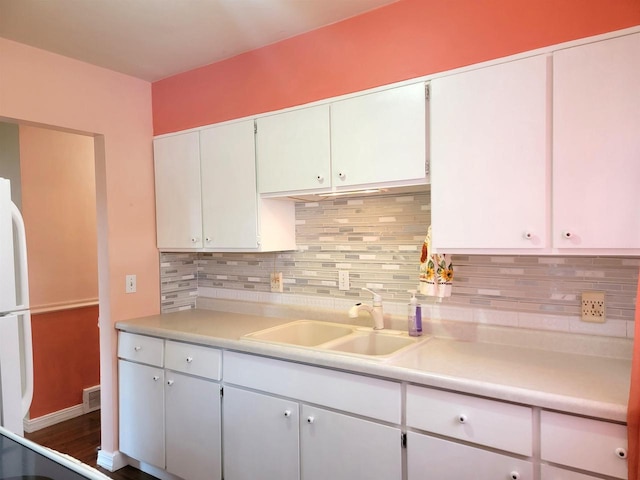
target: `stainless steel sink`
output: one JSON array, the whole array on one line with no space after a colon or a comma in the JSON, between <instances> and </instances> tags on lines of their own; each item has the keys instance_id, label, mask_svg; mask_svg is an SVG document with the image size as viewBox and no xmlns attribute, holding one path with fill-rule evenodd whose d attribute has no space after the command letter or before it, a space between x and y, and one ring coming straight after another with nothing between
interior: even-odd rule
<instances>
[{"instance_id":1,"label":"stainless steel sink","mask_svg":"<svg viewBox=\"0 0 640 480\"><path fill-rule=\"evenodd\" d=\"M244 335L241 339L257 342L302 347L334 353L382 361L388 360L402 354L426 341L430 337L410 337L407 333L394 330L375 330L367 327L311 320L299 320L293 322Z\"/></svg>"}]
</instances>

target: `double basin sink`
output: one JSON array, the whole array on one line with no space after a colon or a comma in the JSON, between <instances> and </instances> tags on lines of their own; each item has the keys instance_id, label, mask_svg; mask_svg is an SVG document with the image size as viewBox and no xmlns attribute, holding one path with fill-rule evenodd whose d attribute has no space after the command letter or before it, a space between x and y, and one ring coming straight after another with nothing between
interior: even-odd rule
<instances>
[{"instance_id":1,"label":"double basin sink","mask_svg":"<svg viewBox=\"0 0 640 480\"><path fill-rule=\"evenodd\" d=\"M382 361L387 361L400 355L422 344L429 337L411 337L405 332L394 330L375 330L370 328L344 324L310 320L299 320L251 333L243 336L241 340L246 340L265 343L301 347Z\"/></svg>"}]
</instances>

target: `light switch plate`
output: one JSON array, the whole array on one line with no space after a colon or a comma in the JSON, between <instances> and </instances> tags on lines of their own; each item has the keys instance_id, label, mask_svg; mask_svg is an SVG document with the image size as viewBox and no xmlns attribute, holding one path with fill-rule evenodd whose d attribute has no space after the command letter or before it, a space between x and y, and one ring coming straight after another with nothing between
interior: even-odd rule
<instances>
[{"instance_id":1,"label":"light switch plate","mask_svg":"<svg viewBox=\"0 0 640 480\"><path fill-rule=\"evenodd\" d=\"M348 291L350 288L349 271L347 270L340 270L338 271L339 279L339 290L342 291Z\"/></svg>"},{"instance_id":2,"label":"light switch plate","mask_svg":"<svg viewBox=\"0 0 640 480\"><path fill-rule=\"evenodd\" d=\"M581 315L582 321L596 323L603 323L606 321L605 310L605 293L601 291L588 291L582 292L581 303Z\"/></svg>"},{"instance_id":3,"label":"light switch plate","mask_svg":"<svg viewBox=\"0 0 640 480\"><path fill-rule=\"evenodd\" d=\"M126 282L125 293L135 293L137 289L137 280L136 275L132 274L128 274L130 275L126 275Z\"/></svg>"}]
</instances>

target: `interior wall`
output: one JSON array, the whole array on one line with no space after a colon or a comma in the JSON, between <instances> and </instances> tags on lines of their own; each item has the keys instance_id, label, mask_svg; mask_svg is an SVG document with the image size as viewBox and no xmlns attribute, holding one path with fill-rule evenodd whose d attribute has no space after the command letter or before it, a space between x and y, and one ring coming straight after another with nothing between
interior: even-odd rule
<instances>
[{"instance_id":1,"label":"interior wall","mask_svg":"<svg viewBox=\"0 0 640 480\"><path fill-rule=\"evenodd\" d=\"M238 56L153 83L154 134L162 134L289 107L468 65L567 41L629 27L640 24L640 3L636 0L537 0L401 0L375 10Z\"/></svg>"},{"instance_id":2,"label":"interior wall","mask_svg":"<svg viewBox=\"0 0 640 480\"><path fill-rule=\"evenodd\" d=\"M19 128L17 124L0 122L0 177L9 179L11 183L11 197L14 204L22 211L21 196L21 179L20 168L19 145Z\"/></svg>"},{"instance_id":3,"label":"interior wall","mask_svg":"<svg viewBox=\"0 0 640 480\"><path fill-rule=\"evenodd\" d=\"M25 222L29 259L30 299L32 309L36 309L98 300L98 290L95 175L93 137L24 125L20 129L20 161L23 195L23 215Z\"/></svg>"},{"instance_id":4,"label":"interior wall","mask_svg":"<svg viewBox=\"0 0 640 480\"><path fill-rule=\"evenodd\" d=\"M34 396L30 414L31 419L82 403L82 389L99 384L98 305L78 308L79 304L91 303L96 304L98 300L98 280L94 140L92 136L79 135L55 130L23 125L19 127L20 165L23 188L23 213L27 237L30 300L32 311L34 366ZM60 310L48 312L51 308Z\"/></svg>"},{"instance_id":5,"label":"interior wall","mask_svg":"<svg viewBox=\"0 0 640 480\"><path fill-rule=\"evenodd\" d=\"M102 453L117 452L117 334L113 324L118 320L159 313L159 289L158 254L155 244L155 215L152 147L151 88L148 82L0 38L0 119L12 119L23 125L53 126L63 130L88 133L95 136L96 180L100 316L100 374L102 414ZM124 277L130 273L138 275L137 293L126 295Z\"/></svg>"}]
</instances>

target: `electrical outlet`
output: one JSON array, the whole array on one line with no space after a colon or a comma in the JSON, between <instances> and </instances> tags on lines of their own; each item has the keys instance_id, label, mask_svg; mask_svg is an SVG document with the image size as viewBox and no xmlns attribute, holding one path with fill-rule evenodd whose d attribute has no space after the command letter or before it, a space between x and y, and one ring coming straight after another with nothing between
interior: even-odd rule
<instances>
[{"instance_id":1,"label":"electrical outlet","mask_svg":"<svg viewBox=\"0 0 640 480\"><path fill-rule=\"evenodd\" d=\"M588 291L582 293L581 302L581 315L582 321L596 323L604 323L606 319L605 314L605 293L600 291Z\"/></svg>"},{"instance_id":2,"label":"electrical outlet","mask_svg":"<svg viewBox=\"0 0 640 480\"><path fill-rule=\"evenodd\" d=\"M284 292L283 291L282 272L274 272L270 274L270 275L271 292L280 293Z\"/></svg>"},{"instance_id":3,"label":"electrical outlet","mask_svg":"<svg viewBox=\"0 0 640 480\"><path fill-rule=\"evenodd\" d=\"M339 290L342 291L347 291L350 289L349 272L348 270L340 270L338 271L339 281Z\"/></svg>"},{"instance_id":4,"label":"electrical outlet","mask_svg":"<svg viewBox=\"0 0 640 480\"><path fill-rule=\"evenodd\" d=\"M136 275L130 274L126 276L126 282L125 293L135 293L137 288L137 282Z\"/></svg>"}]
</instances>

